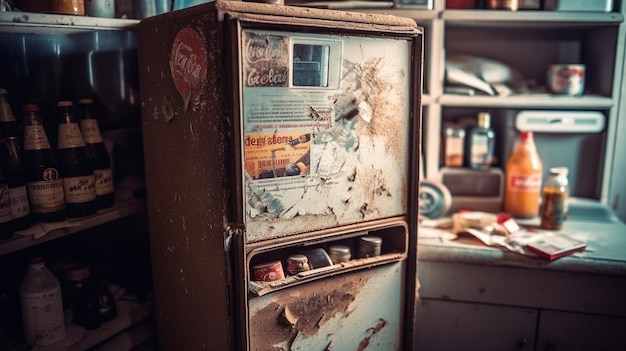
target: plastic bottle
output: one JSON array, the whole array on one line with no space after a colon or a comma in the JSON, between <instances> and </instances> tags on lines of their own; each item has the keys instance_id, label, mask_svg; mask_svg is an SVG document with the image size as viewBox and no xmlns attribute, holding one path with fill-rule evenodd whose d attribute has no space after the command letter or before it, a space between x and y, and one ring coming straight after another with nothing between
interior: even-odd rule
<instances>
[{"instance_id":1,"label":"plastic bottle","mask_svg":"<svg viewBox=\"0 0 626 351\"><path fill-rule=\"evenodd\" d=\"M530 218L538 215L540 199L543 166L534 142L533 133L528 131L520 132L520 139L516 147L510 156L506 165L505 176L506 180L504 202L504 211L518 218Z\"/></svg>"},{"instance_id":2,"label":"plastic bottle","mask_svg":"<svg viewBox=\"0 0 626 351\"><path fill-rule=\"evenodd\" d=\"M466 137L467 146L466 149L466 165L474 169L485 169L490 167L493 162L495 143L495 132L491 127L491 115L487 112L482 112L478 114L478 122L476 126L469 130Z\"/></svg>"},{"instance_id":3,"label":"plastic bottle","mask_svg":"<svg viewBox=\"0 0 626 351\"><path fill-rule=\"evenodd\" d=\"M80 128L85 144L86 149L92 161L96 183L96 192L98 207L100 209L112 207L114 203L114 187L110 156L104 144L96 117L92 110L93 102L91 99L82 99L79 101L80 121Z\"/></svg>"},{"instance_id":4,"label":"plastic bottle","mask_svg":"<svg viewBox=\"0 0 626 351\"><path fill-rule=\"evenodd\" d=\"M560 230L567 215L568 207L567 205L569 193L569 183L567 178L568 170L566 167L555 167L550 169L549 176L544 184L541 205L541 228L551 230Z\"/></svg>"},{"instance_id":5,"label":"plastic bottle","mask_svg":"<svg viewBox=\"0 0 626 351\"><path fill-rule=\"evenodd\" d=\"M20 286L19 290L25 337L27 345L32 346L39 345L44 346L52 344L65 338L65 326L61 291L61 287L59 282L55 276L46 268L42 257L38 257L31 260L30 265Z\"/></svg>"},{"instance_id":6,"label":"plastic bottle","mask_svg":"<svg viewBox=\"0 0 626 351\"><path fill-rule=\"evenodd\" d=\"M24 133L24 147L23 156L24 174L27 185L31 215L33 222L50 222L63 221L65 217L65 205L62 179L59 176L58 165L53 153L40 115L38 105L28 104L23 107L25 120Z\"/></svg>"},{"instance_id":7,"label":"plastic bottle","mask_svg":"<svg viewBox=\"0 0 626 351\"><path fill-rule=\"evenodd\" d=\"M82 217L94 214L97 210L95 177L93 166L86 149L77 118L74 114L73 107L73 103L69 101L61 101L57 103L59 117L58 122L58 144L57 149L60 176L63 180L63 184L66 207L66 213L68 217Z\"/></svg>"}]
</instances>

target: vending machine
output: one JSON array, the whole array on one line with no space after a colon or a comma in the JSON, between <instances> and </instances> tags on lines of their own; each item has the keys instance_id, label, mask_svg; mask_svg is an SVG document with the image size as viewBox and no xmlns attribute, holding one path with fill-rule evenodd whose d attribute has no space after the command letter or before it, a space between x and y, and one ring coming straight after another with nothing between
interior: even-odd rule
<instances>
[{"instance_id":1,"label":"vending machine","mask_svg":"<svg viewBox=\"0 0 626 351\"><path fill-rule=\"evenodd\" d=\"M159 349L169 350L409 350L413 348L414 310L417 288L416 263L423 42L423 29L412 20L386 15L365 14L260 3L221 0L141 20L138 26L138 53L148 209Z\"/></svg>"}]
</instances>

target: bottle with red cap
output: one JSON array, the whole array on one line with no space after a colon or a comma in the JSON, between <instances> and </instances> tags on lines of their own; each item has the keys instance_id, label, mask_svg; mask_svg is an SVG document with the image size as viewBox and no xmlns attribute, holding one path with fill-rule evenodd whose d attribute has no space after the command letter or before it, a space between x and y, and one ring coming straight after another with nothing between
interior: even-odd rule
<instances>
[{"instance_id":1,"label":"bottle with red cap","mask_svg":"<svg viewBox=\"0 0 626 351\"><path fill-rule=\"evenodd\" d=\"M504 211L518 218L530 218L538 215L540 200L542 179L543 165L534 142L533 133L529 131L524 131L520 133L520 139L516 147L510 156L507 162L505 172L506 184L505 182Z\"/></svg>"},{"instance_id":2,"label":"bottle with red cap","mask_svg":"<svg viewBox=\"0 0 626 351\"><path fill-rule=\"evenodd\" d=\"M24 136L23 167L29 199L31 217L34 222L50 222L63 221L65 217L65 203L62 179L59 175L58 165L50 145L39 110L38 106L34 104L28 104L23 107L24 115Z\"/></svg>"}]
</instances>

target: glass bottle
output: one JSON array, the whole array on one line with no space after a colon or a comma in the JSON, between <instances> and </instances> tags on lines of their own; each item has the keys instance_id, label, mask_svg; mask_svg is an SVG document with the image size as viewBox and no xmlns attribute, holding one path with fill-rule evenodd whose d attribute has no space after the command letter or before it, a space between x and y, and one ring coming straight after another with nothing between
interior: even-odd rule
<instances>
[{"instance_id":1,"label":"glass bottle","mask_svg":"<svg viewBox=\"0 0 626 351\"><path fill-rule=\"evenodd\" d=\"M16 144L11 146L17 150L21 150L20 134L19 127L18 123L12 110L7 96L8 94L4 88L0 88L0 134L4 136L8 143Z\"/></svg>"},{"instance_id":2,"label":"glass bottle","mask_svg":"<svg viewBox=\"0 0 626 351\"><path fill-rule=\"evenodd\" d=\"M63 221L65 217L65 207L63 183L59 176L58 165L51 148L39 111L39 106L32 104L28 104L23 107L24 115L24 137L23 168L28 192L31 217L33 222L50 222Z\"/></svg>"},{"instance_id":3,"label":"glass bottle","mask_svg":"<svg viewBox=\"0 0 626 351\"><path fill-rule=\"evenodd\" d=\"M0 240L9 239L13 234L13 218L11 210L11 203L9 189L8 185L4 178L2 170L0 170Z\"/></svg>"},{"instance_id":4,"label":"glass bottle","mask_svg":"<svg viewBox=\"0 0 626 351\"><path fill-rule=\"evenodd\" d=\"M26 342L30 346L40 345L44 346L52 344L65 338L65 322L62 301L61 287L58 280L46 267L42 257L38 257L31 260L29 267L21 284L19 290L24 329Z\"/></svg>"},{"instance_id":5,"label":"glass bottle","mask_svg":"<svg viewBox=\"0 0 626 351\"><path fill-rule=\"evenodd\" d=\"M506 181L505 186L504 207L504 211L518 218L528 218L537 216L539 207L543 167L540 157L537 151L532 132L528 131L520 132L520 138L515 149L509 157L506 166L505 175Z\"/></svg>"},{"instance_id":6,"label":"glass bottle","mask_svg":"<svg viewBox=\"0 0 626 351\"><path fill-rule=\"evenodd\" d=\"M555 167L550 169L549 175L544 185L543 190L541 206L541 221L540 225L542 229L555 230L560 230L567 215L567 206L569 191L569 183L567 178L568 170L566 167Z\"/></svg>"},{"instance_id":7,"label":"glass bottle","mask_svg":"<svg viewBox=\"0 0 626 351\"><path fill-rule=\"evenodd\" d=\"M113 206L114 202L114 188L110 157L102 138L96 117L92 111L93 101L90 99L82 99L79 101L80 121L80 128L85 144L86 149L91 159L94 170L96 185L96 196L99 209L107 208Z\"/></svg>"},{"instance_id":8,"label":"glass bottle","mask_svg":"<svg viewBox=\"0 0 626 351\"><path fill-rule=\"evenodd\" d=\"M491 127L491 115L487 112L479 112L478 117L477 126L471 128L467 134L466 139L467 144L466 151L466 162L469 167L475 169L482 169L489 168L493 163L495 143L495 132Z\"/></svg>"},{"instance_id":9,"label":"glass bottle","mask_svg":"<svg viewBox=\"0 0 626 351\"><path fill-rule=\"evenodd\" d=\"M11 209L13 220L13 230L22 230L30 227L30 210L25 180L21 165L17 152L7 140L2 140L2 136L0 133L0 158L2 162L0 166L0 170L4 173L5 179L8 185L11 203Z\"/></svg>"},{"instance_id":10,"label":"glass bottle","mask_svg":"<svg viewBox=\"0 0 626 351\"><path fill-rule=\"evenodd\" d=\"M95 176L92 164L86 149L85 145L78 122L73 110L73 103L69 101L61 101L57 103L58 111L58 141L57 152L59 164L59 172L63 182L66 207L66 213L68 217L81 217L94 214L97 210Z\"/></svg>"}]
</instances>

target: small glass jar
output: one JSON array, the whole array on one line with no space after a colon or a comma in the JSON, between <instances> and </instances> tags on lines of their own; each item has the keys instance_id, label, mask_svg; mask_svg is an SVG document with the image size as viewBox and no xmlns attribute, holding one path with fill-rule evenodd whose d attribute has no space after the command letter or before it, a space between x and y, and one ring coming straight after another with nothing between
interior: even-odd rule
<instances>
[{"instance_id":1,"label":"small glass jar","mask_svg":"<svg viewBox=\"0 0 626 351\"><path fill-rule=\"evenodd\" d=\"M290 255L287 259L287 266L286 268L289 274L295 275L301 272L305 271L310 270L310 267L307 256L300 254Z\"/></svg>"}]
</instances>

